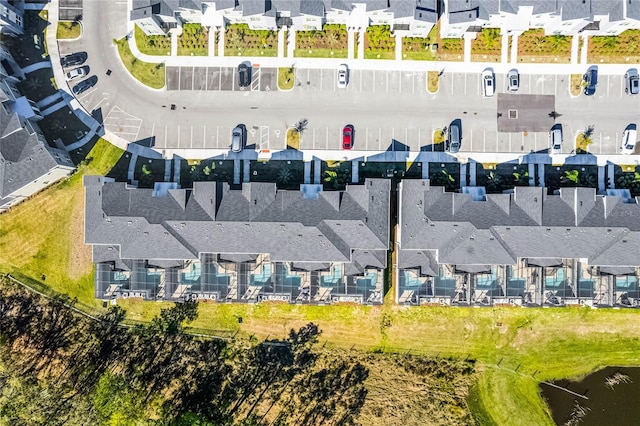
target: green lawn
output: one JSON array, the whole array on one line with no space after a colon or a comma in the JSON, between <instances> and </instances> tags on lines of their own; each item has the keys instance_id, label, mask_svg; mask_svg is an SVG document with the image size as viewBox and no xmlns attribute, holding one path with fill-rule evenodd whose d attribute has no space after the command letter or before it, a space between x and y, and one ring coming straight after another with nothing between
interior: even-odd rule
<instances>
[{"instance_id":1,"label":"green lawn","mask_svg":"<svg viewBox=\"0 0 640 426\"><path fill-rule=\"evenodd\" d=\"M79 22L71 21L60 21L57 26L56 39L75 39L80 37L82 28Z\"/></svg>"},{"instance_id":2,"label":"green lawn","mask_svg":"<svg viewBox=\"0 0 640 426\"><path fill-rule=\"evenodd\" d=\"M387 304L378 307L345 305L327 306L310 306L268 303L256 304L229 304L201 303L194 329L225 335L238 331L240 336L284 337L291 328L297 328L311 321L319 325L322 332L321 341L329 347L415 354L476 359L481 375L472 392L470 402L482 424L515 425L551 425L552 421L539 394L538 381L585 375L598 368L611 365L640 366L640 330L637 311L620 309L560 308L556 309L492 308L401 307L389 303L390 293L386 297ZM82 175L107 173L119 160L123 152L101 139L88 155L89 161L71 178L40 193L0 217L0 271L16 273L41 281L55 291L75 296L86 306L99 310L99 305L93 298L93 272L90 249L83 244L83 198ZM117 302L128 311L128 321L148 321L169 303L148 303L128 299ZM243 322L238 324L237 316L243 317Z\"/></svg>"},{"instance_id":3,"label":"green lawn","mask_svg":"<svg viewBox=\"0 0 640 426\"><path fill-rule=\"evenodd\" d=\"M68 179L60 182L34 196L29 201L19 204L7 213L0 215L0 271L7 273L20 273L38 280L42 280L55 291L75 296L85 305L95 307L99 304L93 297L93 269L91 261L91 249L84 245L84 193L82 185L82 176L89 174L106 174L124 152L101 139L96 144L89 154L87 164L80 166L78 172Z\"/></svg>"},{"instance_id":4,"label":"green lawn","mask_svg":"<svg viewBox=\"0 0 640 426\"><path fill-rule=\"evenodd\" d=\"M278 86L279 90L290 90L294 87L295 79L295 71L293 67L288 68L278 68Z\"/></svg>"},{"instance_id":5,"label":"green lawn","mask_svg":"<svg viewBox=\"0 0 640 426\"><path fill-rule=\"evenodd\" d=\"M124 65L131 74L140 82L152 88L159 89L165 86L165 67L163 63L148 63L140 61L133 55L130 49L126 38L123 38L115 41L119 52L120 57Z\"/></svg>"},{"instance_id":6,"label":"green lawn","mask_svg":"<svg viewBox=\"0 0 640 426\"><path fill-rule=\"evenodd\" d=\"M147 36L138 25L135 25L134 34L136 45L141 53L145 54L158 56L159 55L165 56L170 54L171 50L171 41L170 37L164 36Z\"/></svg>"},{"instance_id":7,"label":"green lawn","mask_svg":"<svg viewBox=\"0 0 640 426\"><path fill-rule=\"evenodd\" d=\"M348 49L340 49L318 48L312 49L294 49L294 57L324 58L347 58L348 54Z\"/></svg>"},{"instance_id":8,"label":"green lawn","mask_svg":"<svg viewBox=\"0 0 640 426\"><path fill-rule=\"evenodd\" d=\"M177 54L179 55L208 56L208 35L204 28L202 25L190 23L191 24L184 24L182 34L178 38Z\"/></svg>"},{"instance_id":9,"label":"green lawn","mask_svg":"<svg viewBox=\"0 0 640 426\"><path fill-rule=\"evenodd\" d=\"M391 60L395 59L395 51L380 50L380 51L375 50L371 50L369 51L365 51L364 54L364 58L367 59L386 59Z\"/></svg>"}]
</instances>

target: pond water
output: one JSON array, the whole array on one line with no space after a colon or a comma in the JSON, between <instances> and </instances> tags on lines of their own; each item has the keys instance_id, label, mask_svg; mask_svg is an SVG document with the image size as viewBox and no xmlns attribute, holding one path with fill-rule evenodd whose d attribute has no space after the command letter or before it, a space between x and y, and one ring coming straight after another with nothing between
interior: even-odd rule
<instances>
[{"instance_id":1,"label":"pond water","mask_svg":"<svg viewBox=\"0 0 640 426\"><path fill-rule=\"evenodd\" d=\"M541 384L542 395L546 400L551 411L554 422L558 425L603 426L640 425L640 406L639 402L640 386L640 368L609 367L591 374L578 382L566 380L555 381L554 384L586 397L585 399L547 384Z\"/></svg>"}]
</instances>

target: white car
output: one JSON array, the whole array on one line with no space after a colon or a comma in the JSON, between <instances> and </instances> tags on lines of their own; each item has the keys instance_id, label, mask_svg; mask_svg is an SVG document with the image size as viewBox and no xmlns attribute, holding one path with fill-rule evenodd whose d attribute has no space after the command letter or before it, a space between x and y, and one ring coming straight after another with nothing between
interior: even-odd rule
<instances>
[{"instance_id":1,"label":"white car","mask_svg":"<svg viewBox=\"0 0 640 426\"><path fill-rule=\"evenodd\" d=\"M66 77L67 81L70 81L79 78L85 77L88 73L89 69L86 65L82 67L76 68L66 73Z\"/></svg>"},{"instance_id":2,"label":"white car","mask_svg":"<svg viewBox=\"0 0 640 426\"><path fill-rule=\"evenodd\" d=\"M338 68L338 77L337 84L338 88L346 88L348 84L348 68L346 64L341 64Z\"/></svg>"},{"instance_id":3,"label":"white car","mask_svg":"<svg viewBox=\"0 0 640 426\"><path fill-rule=\"evenodd\" d=\"M621 154L633 154L637 140L637 133L636 124L629 124L623 133L622 137L622 141Z\"/></svg>"},{"instance_id":4,"label":"white car","mask_svg":"<svg viewBox=\"0 0 640 426\"><path fill-rule=\"evenodd\" d=\"M495 77L493 71L488 68L482 72L481 76L483 91L483 97L492 97L495 92Z\"/></svg>"}]
</instances>

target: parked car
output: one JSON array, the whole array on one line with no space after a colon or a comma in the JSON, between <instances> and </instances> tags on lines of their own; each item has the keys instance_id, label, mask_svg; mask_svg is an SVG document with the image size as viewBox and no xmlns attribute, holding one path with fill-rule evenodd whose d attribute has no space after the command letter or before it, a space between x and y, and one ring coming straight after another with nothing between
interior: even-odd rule
<instances>
[{"instance_id":1,"label":"parked car","mask_svg":"<svg viewBox=\"0 0 640 426\"><path fill-rule=\"evenodd\" d=\"M83 80L77 84L72 88L73 93L77 96L83 93L92 87L97 83L98 78L95 75Z\"/></svg>"},{"instance_id":2,"label":"parked car","mask_svg":"<svg viewBox=\"0 0 640 426\"><path fill-rule=\"evenodd\" d=\"M625 93L631 95L635 95L639 93L639 79L638 70L635 68L631 68L624 74L625 80Z\"/></svg>"},{"instance_id":3,"label":"parked car","mask_svg":"<svg viewBox=\"0 0 640 426\"><path fill-rule=\"evenodd\" d=\"M589 69L583 76L583 80L586 84L584 91L584 95L591 96L595 94L598 81L598 75L597 68L594 67Z\"/></svg>"},{"instance_id":4,"label":"parked car","mask_svg":"<svg viewBox=\"0 0 640 426\"><path fill-rule=\"evenodd\" d=\"M231 148L233 152L241 152L244 148L246 144L246 131L245 133L246 126L243 124L239 124L233 129L232 134L232 139Z\"/></svg>"},{"instance_id":5,"label":"parked car","mask_svg":"<svg viewBox=\"0 0 640 426\"><path fill-rule=\"evenodd\" d=\"M507 77L508 85L507 89L509 92L513 92L513 93L518 91L520 82L519 73L517 69L513 69L508 72Z\"/></svg>"},{"instance_id":6,"label":"parked car","mask_svg":"<svg viewBox=\"0 0 640 426\"><path fill-rule=\"evenodd\" d=\"M61 65L64 67L78 66L84 63L86 59L86 55L85 55L81 53L76 53L65 56L61 60Z\"/></svg>"},{"instance_id":7,"label":"parked car","mask_svg":"<svg viewBox=\"0 0 640 426\"><path fill-rule=\"evenodd\" d=\"M495 77L493 71L488 68L481 73L481 77L483 90L483 97L492 97L495 92Z\"/></svg>"},{"instance_id":8,"label":"parked car","mask_svg":"<svg viewBox=\"0 0 640 426\"><path fill-rule=\"evenodd\" d=\"M88 75L89 71L89 67L87 66L81 66L83 67L76 68L66 73L66 77L67 81L70 81L78 78L82 78Z\"/></svg>"},{"instance_id":9,"label":"parked car","mask_svg":"<svg viewBox=\"0 0 640 426\"><path fill-rule=\"evenodd\" d=\"M338 68L338 79L337 84L338 88L346 88L348 84L348 68L346 64L341 64Z\"/></svg>"},{"instance_id":10,"label":"parked car","mask_svg":"<svg viewBox=\"0 0 640 426\"><path fill-rule=\"evenodd\" d=\"M622 141L621 154L633 154L637 140L637 129L636 124L629 124L623 133L622 137Z\"/></svg>"},{"instance_id":11,"label":"parked car","mask_svg":"<svg viewBox=\"0 0 640 426\"><path fill-rule=\"evenodd\" d=\"M354 141L354 126L350 124L348 124L344 126L342 134L343 135L342 140L342 148L346 150L348 150L352 149Z\"/></svg>"},{"instance_id":12,"label":"parked car","mask_svg":"<svg viewBox=\"0 0 640 426\"><path fill-rule=\"evenodd\" d=\"M459 120L454 120L450 125L448 131L448 136L446 146L447 151L451 153L457 153L461 146L461 131L460 127Z\"/></svg>"},{"instance_id":13,"label":"parked car","mask_svg":"<svg viewBox=\"0 0 640 426\"><path fill-rule=\"evenodd\" d=\"M242 87L248 87L251 83L251 78L252 70L250 66L245 63L241 63L238 67L239 80L239 86Z\"/></svg>"},{"instance_id":14,"label":"parked car","mask_svg":"<svg viewBox=\"0 0 640 426\"><path fill-rule=\"evenodd\" d=\"M550 129L549 136L549 142L551 154L561 154L561 148L563 140L563 130L561 124L557 123Z\"/></svg>"}]
</instances>

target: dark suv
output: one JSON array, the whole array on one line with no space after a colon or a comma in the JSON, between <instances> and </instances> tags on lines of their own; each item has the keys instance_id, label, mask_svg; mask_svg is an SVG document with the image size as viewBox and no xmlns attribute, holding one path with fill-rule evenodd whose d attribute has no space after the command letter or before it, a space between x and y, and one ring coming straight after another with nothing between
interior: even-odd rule
<instances>
[{"instance_id":1,"label":"dark suv","mask_svg":"<svg viewBox=\"0 0 640 426\"><path fill-rule=\"evenodd\" d=\"M583 76L583 81L587 83L584 89L584 95L591 96L595 94L598 81L598 74L596 68L590 68Z\"/></svg>"},{"instance_id":2,"label":"dark suv","mask_svg":"<svg viewBox=\"0 0 640 426\"><path fill-rule=\"evenodd\" d=\"M86 59L85 55L84 55L80 53L76 53L65 56L61 60L61 65L64 67L78 66L84 63Z\"/></svg>"},{"instance_id":3,"label":"dark suv","mask_svg":"<svg viewBox=\"0 0 640 426\"><path fill-rule=\"evenodd\" d=\"M251 81L251 67L244 63L243 63L238 66L239 84L240 87L247 87L250 85Z\"/></svg>"}]
</instances>

